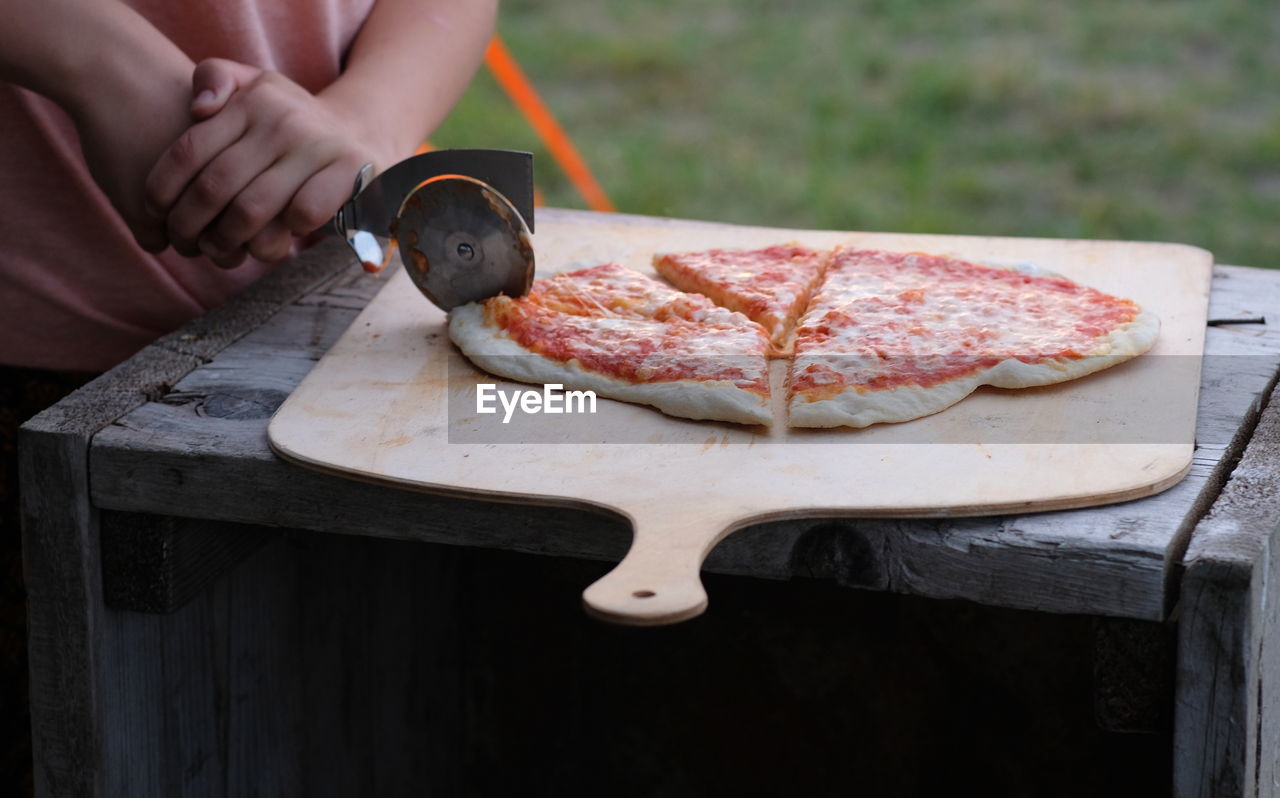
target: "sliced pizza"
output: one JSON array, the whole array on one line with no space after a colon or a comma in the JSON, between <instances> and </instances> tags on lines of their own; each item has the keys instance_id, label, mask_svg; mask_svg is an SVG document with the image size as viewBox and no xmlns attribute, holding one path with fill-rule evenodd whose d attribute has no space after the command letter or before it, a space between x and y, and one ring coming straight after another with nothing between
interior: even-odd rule
<instances>
[{"instance_id":1,"label":"sliced pizza","mask_svg":"<svg viewBox=\"0 0 1280 798\"><path fill-rule=\"evenodd\" d=\"M777 352L786 354L791 333L811 294L821 280L829 253L793 244L787 244L752 250L715 249L698 252L655 254L653 265L660 275L683 291L701 293L722 306L742 313L765 327Z\"/></svg>"},{"instance_id":2,"label":"sliced pizza","mask_svg":"<svg viewBox=\"0 0 1280 798\"><path fill-rule=\"evenodd\" d=\"M765 329L741 314L717 306L704 296L684 293L614 263L538 280L524 298L500 296L454 309L450 315L449 336L472 362L492 374L531 383L559 383L570 389L595 391L598 395L650 405L673 416L766 425L771 418L767 354L769 343Z\"/></svg>"},{"instance_id":3,"label":"sliced pizza","mask_svg":"<svg viewBox=\"0 0 1280 798\"><path fill-rule=\"evenodd\" d=\"M954 258L920 253L897 253L847 248L834 253L824 279L797 327L789 386L790 425L801 427L867 426L874 423L903 421L935 413L958 402L982 384L1014 389L1072 380L1134 357L1150 349L1159 331L1158 319L1130 300L1115 297L1057 276L1028 270L981 265Z\"/></svg>"}]
</instances>

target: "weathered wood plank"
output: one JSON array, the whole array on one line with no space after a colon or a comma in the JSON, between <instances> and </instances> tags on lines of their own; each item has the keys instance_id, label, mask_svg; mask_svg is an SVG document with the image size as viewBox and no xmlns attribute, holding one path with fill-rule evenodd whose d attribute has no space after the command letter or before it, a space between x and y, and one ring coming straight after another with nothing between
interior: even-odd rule
<instances>
[{"instance_id":1,"label":"weathered wood plank","mask_svg":"<svg viewBox=\"0 0 1280 798\"><path fill-rule=\"evenodd\" d=\"M730 535L709 557L707 570L785 579L798 574L821 574L859 586L1060 612L1092 612L1155 620L1166 614L1167 582L1190 529L1215 495L1224 477L1219 465L1225 453L1244 444L1236 435L1243 421L1257 412L1257 397L1280 364L1280 336L1267 328L1222 327L1209 330L1197 434L1199 446L1190 476L1174 489L1142 501L1087 510L987 520L823 523L810 520L766 524ZM328 304L331 293L362 300L378 287L356 278L316 293L268 321L210 363L188 375L162 403L151 403L100 436L95 444L95 503L120 509L181 512L250 522L266 514L274 523L333 531L368 531L372 534L529 550L529 536L495 520L519 515L550 524L536 533L539 551L614 560L622 532L615 523L600 542L579 526L601 527L597 520L580 514L422 497L387 489L377 499L367 486L306 473L278 462L266 449L264 418L350 321ZM1276 275L1250 269L1217 267L1211 313L1230 316L1266 309ZM274 497L253 506L251 497L297 493L308 497L282 508Z\"/></svg>"},{"instance_id":2,"label":"weathered wood plank","mask_svg":"<svg viewBox=\"0 0 1280 798\"><path fill-rule=\"evenodd\" d=\"M100 567L97 509L89 503L88 448L97 430L149 400L165 395L181 377L340 268L332 248L312 253L273 273L246 292L241 303L222 309L159 341L31 420L22 428L20 442L24 560L27 586L33 746L36 793L41 796L94 796L103 794L127 764L109 741L128 736L130 726L148 723L134 704L109 704L102 665L106 645L114 645L117 631L104 621Z\"/></svg>"},{"instance_id":3,"label":"weathered wood plank","mask_svg":"<svg viewBox=\"0 0 1280 798\"><path fill-rule=\"evenodd\" d=\"M616 559L624 553L629 535L620 519L579 510L494 503L396 490L294 467L276 458L265 446L265 419L202 417L194 439L188 417L196 413L190 404L172 406L154 402L133 419L160 436L147 447L152 457L140 457L138 451L116 445L103 447L95 456L95 467L111 471L109 501L114 509L125 509L125 504L180 507L189 515L245 523L258 523L309 530L512 549L534 553L563 553L595 559ZM166 432L176 426L182 434Z\"/></svg>"},{"instance_id":4,"label":"weathered wood plank","mask_svg":"<svg viewBox=\"0 0 1280 798\"><path fill-rule=\"evenodd\" d=\"M308 698L297 682L310 665L306 658L299 560L295 551L278 541L229 574L224 636L227 660L226 699L220 704L218 719L226 725L227 795L304 795L302 750L310 730L303 717ZM330 622L340 626L347 619L331 615Z\"/></svg>"},{"instance_id":5,"label":"weathered wood plank","mask_svg":"<svg viewBox=\"0 0 1280 798\"><path fill-rule=\"evenodd\" d=\"M600 563L468 549L462 578L467 725L465 729L469 795L605 795L622 798L658 795L837 796L1167 796L1172 750L1167 734L1109 734L1096 728L1091 702L1093 622L1089 617L1035 613L869 591L844 590L827 581L804 579L789 583L715 575L706 578L716 609L683 625L641 629L602 624L576 611L582 586L606 571Z\"/></svg>"},{"instance_id":6,"label":"weathered wood plank","mask_svg":"<svg viewBox=\"0 0 1280 798\"><path fill-rule=\"evenodd\" d=\"M153 615L113 610L103 612L103 645L97 665L103 685L102 712L112 732L104 738L104 795L122 798L138 795L180 795L201 798L226 795L225 708L228 663L223 639L212 632L227 603L225 585L217 584L171 615Z\"/></svg>"},{"instance_id":7,"label":"weathered wood plank","mask_svg":"<svg viewBox=\"0 0 1280 798\"><path fill-rule=\"evenodd\" d=\"M461 611L456 583L456 550L339 535L278 536L177 611L164 615L108 610L102 616L104 644L97 665L102 675L102 706L114 732L104 739L104 795L126 797L141 795L207 797L234 795L315 796L461 794L462 693L459 660Z\"/></svg>"},{"instance_id":8,"label":"weathered wood plank","mask_svg":"<svg viewBox=\"0 0 1280 798\"><path fill-rule=\"evenodd\" d=\"M1175 748L1175 794L1183 798L1215 796L1272 796L1280 792L1280 599L1280 391L1273 390L1252 437L1211 510L1196 527L1186 552L1178 611L1179 621Z\"/></svg>"},{"instance_id":9,"label":"weathered wood plank","mask_svg":"<svg viewBox=\"0 0 1280 798\"><path fill-rule=\"evenodd\" d=\"M200 593L220 575L263 545L272 535L261 527L175 517L104 511L100 516L100 542L104 602L113 609L160 613L173 612Z\"/></svg>"},{"instance_id":10,"label":"weathered wood plank","mask_svg":"<svg viewBox=\"0 0 1280 798\"><path fill-rule=\"evenodd\" d=\"M466 794L462 774L464 692L460 653L463 641L464 609L457 582L457 562L462 550L343 536L295 536L292 543L300 553L298 590L302 600L299 647L303 654L301 693L307 697L300 719L305 729L301 794L312 796Z\"/></svg>"},{"instance_id":11,"label":"weathered wood plank","mask_svg":"<svg viewBox=\"0 0 1280 798\"><path fill-rule=\"evenodd\" d=\"M28 656L31 667L30 690L35 791L38 796L100 795L103 735L96 667L100 633L96 597L101 585L96 567L96 511L88 503L87 435L43 429L37 417L20 439L23 551L28 607Z\"/></svg>"},{"instance_id":12,"label":"weathered wood plank","mask_svg":"<svg viewBox=\"0 0 1280 798\"><path fill-rule=\"evenodd\" d=\"M93 432L150 398L161 395L175 380L200 363L197 357L156 348L131 359L30 420L19 432L24 566L28 600L28 655L31 668L31 707L35 789L39 796L98 795L103 786L103 743L109 733L100 704L103 686L98 683L101 646L101 578L98 557L98 513L89 503L88 448Z\"/></svg>"},{"instance_id":13,"label":"weathered wood plank","mask_svg":"<svg viewBox=\"0 0 1280 798\"><path fill-rule=\"evenodd\" d=\"M996 604L1057 611L1127 614L1154 619L1163 615L1163 584L1167 541L1209 476L1204 467L1165 494L1147 500L1088 511L1096 531L1074 513L1052 513L996 520L776 522L734 534L711 553L708 570L783 579L796 575L828 576L852 585L942 597L964 597ZM95 449L95 472L104 476L94 501L119 509L182 507L184 512L240 522L259 521L319 530L409 538L616 560L626 528L581 512L484 503L390 490L299 469L276 460L264 447L265 419L200 418L198 434L192 434L192 407L152 403L100 437L113 445ZM144 449L126 448L141 439Z\"/></svg>"}]
</instances>

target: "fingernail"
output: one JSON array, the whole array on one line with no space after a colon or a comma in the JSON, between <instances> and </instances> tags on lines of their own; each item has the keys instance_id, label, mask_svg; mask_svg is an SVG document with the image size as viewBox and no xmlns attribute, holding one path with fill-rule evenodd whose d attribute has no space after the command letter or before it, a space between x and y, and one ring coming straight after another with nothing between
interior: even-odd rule
<instances>
[{"instance_id":1,"label":"fingernail","mask_svg":"<svg viewBox=\"0 0 1280 798\"><path fill-rule=\"evenodd\" d=\"M211 90L205 89L197 95L193 103L199 105L213 103L216 98L216 94Z\"/></svg>"}]
</instances>

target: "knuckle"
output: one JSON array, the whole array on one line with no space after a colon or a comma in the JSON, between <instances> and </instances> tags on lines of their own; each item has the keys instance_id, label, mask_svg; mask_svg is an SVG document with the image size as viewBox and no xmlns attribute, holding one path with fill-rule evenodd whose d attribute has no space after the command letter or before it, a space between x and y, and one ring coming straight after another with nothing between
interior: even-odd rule
<instances>
[{"instance_id":1,"label":"knuckle","mask_svg":"<svg viewBox=\"0 0 1280 798\"><path fill-rule=\"evenodd\" d=\"M168 194L167 184L173 181L173 171L160 162L144 179L142 191L143 213L159 217L168 206L172 199Z\"/></svg>"},{"instance_id":2,"label":"knuckle","mask_svg":"<svg viewBox=\"0 0 1280 798\"><path fill-rule=\"evenodd\" d=\"M261 261L268 262L272 261L271 253L267 250L266 245L255 240L249 244L247 248L251 256Z\"/></svg>"},{"instance_id":3,"label":"knuckle","mask_svg":"<svg viewBox=\"0 0 1280 798\"><path fill-rule=\"evenodd\" d=\"M322 205L312 197L296 197L289 210L291 226L296 232L310 232L325 223L331 216Z\"/></svg>"},{"instance_id":4,"label":"knuckle","mask_svg":"<svg viewBox=\"0 0 1280 798\"><path fill-rule=\"evenodd\" d=\"M288 140L294 140L300 137L305 132L306 124L303 112L296 108L286 108L279 113L273 123L273 131L278 137Z\"/></svg>"},{"instance_id":5,"label":"knuckle","mask_svg":"<svg viewBox=\"0 0 1280 798\"><path fill-rule=\"evenodd\" d=\"M264 71L254 79L247 89L248 98L258 103L271 103L277 100L281 93L283 76L273 71Z\"/></svg>"},{"instance_id":6,"label":"knuckle","mask_svg":"<svg viewBox=\"0 0 1280 798\"><path fill-rule=\"evenodd\" d=\"M246 93L251 97L257 97L265 95L270 95L275 89L272 78L274 73L270 71L264 71L254 78L246 88Z\"/></svg>"},{"instance_id":7,"label":"knuckle","mask_svg":"<svg viewBox=\"0 0 1280 798\"><path fill-rule=\"evenodd\" d=\"M218 203L223 197L225 189L221 176L211 169L205 169L196 179L191 186L194 198L201 203L210 204Z\"/></svg>"},{"instance_id":8,"label":"knuckle","mask_svg":"<svg viewBox=\"0 0 1280 798\"><path fill-rule=\"evenodd\" d=\"M173 143L170 148L170 156L174 162L180 166L188 166L196 162L196 144L194 138L194 130L189 128L180 135Z\"/></svg>"},{"instance_id":9,"label":"knuckle","mask_svg":"<svg viewBox=\"0 0 1280 798\"><path fill-rule=\"evenodd\" d=\"M288 253L290 238L287 234L274 230L268 233L255 237L250 243L248 248L250 253L256 258L263 261L276 261L284 258Z\"/></svg>"},{"instance_id":10,"label":"knuckle","mask_svg":"<svg viewBox=\"0 0 1280 798\"><path fill-rule=\"evenodd\" d=\"M238 229L248 232L259 229L270 219L273 214L261 196L255 192L244 190L230 204L227 213L233 225Z\"/></svg>"}]
</instances>

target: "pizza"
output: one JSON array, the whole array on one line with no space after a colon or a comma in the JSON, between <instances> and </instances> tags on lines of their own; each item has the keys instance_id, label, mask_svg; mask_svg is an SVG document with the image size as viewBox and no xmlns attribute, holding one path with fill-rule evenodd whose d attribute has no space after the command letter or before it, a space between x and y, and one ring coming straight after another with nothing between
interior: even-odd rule
<instances>
[{"instance_id":1,"label":"pizza","mask_svg":"<svg viewBox=\"0 0 1280 798\"><path fill-rule=\"evenodd\" d=\"M766 425L772 419L768 357L790 357L786 402L790 427L856 427L914 419L946 409L983 385L1018 389L1075 379L1135 357L1152 347L1160 329L1157 317L1134 303L1037 269L975 263L947 256L841 247L825 252L789 244L750 250L717 250L656 255L653 266L673 286L613 263L537 280L524 298L500 296L453 310L449 336L473 363L493 374L531 383L551 383L652 406L673 416Z\"/></svg>"},{"instance_id":2,"label":"pizza","mask_svg":"<svg viewBox=\"0 0 1280 798\"><path fill-rule=\"evenodd\" d=\"M765 327L777 352L784 355L788 350L789 338L796 321L820 280L830 253L811 249L792 243L753 250L736 250L714 249L703 252L666 253L653 256L653 265L657 273L681 290L702 294L721 306L738 311Z\"/></svg>"},{"instance_id":3,"label":"pizza","mask_svg":"<svg viewBox=\"0 0 1280 798\"><path fill-rule=\"evenodd\" d=\"M527 295L520 298L501 296L459 307L450 313L449 336L471 361L489 373L529 383L558 383L575 390L591 390L602 396L650 405L672 416L765 425L771 420L768 362L769 338L763 327L742 314L718 306L704 296L677 291L656 280L616 264L605 264L536 281Z\"/></svg>"},{"instance_id":4,"label":"pizza","mask_svg":"<svg viewBox=\"0 0 1280 798\"><path fill-rule=\"evenodd\" d=\"M1033 267L1013 268L977 264L954 258L918 253L897 253L845 248L835 251L821 287L798 324L788 395L790 425L802 427L866 426L874 423L904 421L935 413L958 402L982 384L1008 389L1038 386L1075 379L1135 357L1151 348L1160 329L1157 318L1130 300L1111 296Z\"/></svg>"}]
</instances>

